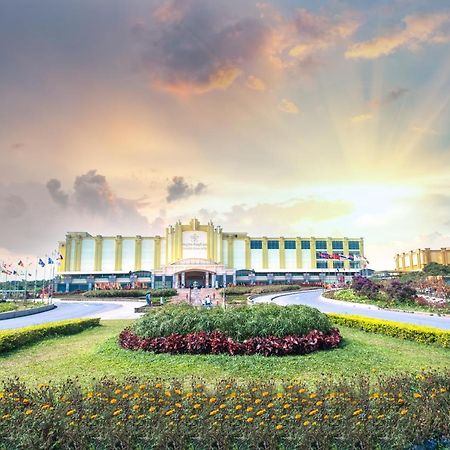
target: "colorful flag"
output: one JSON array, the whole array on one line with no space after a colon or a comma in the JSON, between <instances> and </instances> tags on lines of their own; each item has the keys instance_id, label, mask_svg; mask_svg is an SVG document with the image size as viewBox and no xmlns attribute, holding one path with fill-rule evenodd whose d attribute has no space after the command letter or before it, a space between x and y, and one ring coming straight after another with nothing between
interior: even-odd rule
<instances>
[{"instance_id":1,"label":"colorful flag","mask_svg":"<svg viewBox=\"0 0 450 450\"><path fill-rule=\"evenodd\" d=\"M38 263L41 267L45 267L45 264L42 259L39 259Z\"/></svg>"},{"instance_id":2,"label":"colorful flag","mask_svg":"<svg viewBox=\"0 0 450 450\"><path fill-rule=\"evenodd\" d=\"M63 260L64 259L62 255L63 254L59 254L59 256L55 259L59 260Z\"/></svg>"},{"instance_id":3,"label":"colorful flag","mask_svg":"<svg viewBox=\"0 0 450 450\"><path fill-rule=\"evenodd\" d=\"M18 263L18 266L24 267L24 265L21 259Z\"/></svg>"},{"instance_id":4,"label":"colorful flag","mask_svg":"<svg viewBox=\"0 0 450 450\"><path fill-rule=\"evenodd\" d=\"M50 264L54 264L54 262L49 256L48 258L48 262L49 266Z\"/></svg>"}]
</instances>

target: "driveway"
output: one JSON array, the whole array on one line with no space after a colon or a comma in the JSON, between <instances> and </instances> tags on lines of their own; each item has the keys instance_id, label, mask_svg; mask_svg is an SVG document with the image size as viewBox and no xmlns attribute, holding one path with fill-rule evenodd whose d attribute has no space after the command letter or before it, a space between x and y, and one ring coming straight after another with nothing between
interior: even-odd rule
<instances>
[{"instance_id":1,"label":"driveway","mask_svg":"<svg viewBox=\"0 0 450 450\"><path fill-rule=\"evenodd\" d=\"M321 295L324 290L314 290L297 293L287 294L275 294L265 295L254 299L255 303L268 303L272 302L281 305L301 304L314 307L323 312L329 313L350 314L363 316L417 325L428 326L446 330L450 330L450 317L442 317L420 313L411 313L392 311L381 309L375 306L356 304L323 298Z\"/></svg>"}]
</instances>

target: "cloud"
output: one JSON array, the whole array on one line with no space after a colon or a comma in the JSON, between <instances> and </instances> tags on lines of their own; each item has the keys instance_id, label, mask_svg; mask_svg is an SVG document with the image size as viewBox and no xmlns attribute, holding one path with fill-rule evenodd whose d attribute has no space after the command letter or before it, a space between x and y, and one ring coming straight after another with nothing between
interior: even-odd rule
<instances>
[{"instance_id":1,"label":"cloud","mask_svg":"<svg viewBox=\"0 0 450 450\"><path fill-rule=\"evenodd\" d=\"M413 15L407 16L403 19L404 25L403 29L393 31L366 41L361 42L351 45L345 53L345 56L350 59L364 58L365 59L375 59L379 57L391 54L403 47L410 49L415 49L426 43L441 43L450 41L450 35L446 36L439 31L442 25L450 23L450 14L423 14L421 15Z\"/></svg>"},{"instance_id":2,"label":"cloud","mask_svg":"<svg viewBox=\"0 0 450 450\"><path fill-rule=\"evenodd\" d=\"M372 101L371 104L372 107L377 108L387 105L396 101L406 95L409 91L409 89L404 87L400 87L389 91L387 94L380 98Z\"/></svg>"},{"instance_id":3,"label":"cloud","mask_svg":"<svg viewBox=\"0 0 450 450\"><path fill-rule=\"evenodd\" d=\"M180 95L203 94L210 91L228 89L241 74L244 63L256 59L264 47L269 30L259 18L242 18L232 21L226 20L219 10L213 10L211 4L204 2L188 2L188 6L184 6L182 14L172 5L158 8L154 14L157 18L157 22L148 26L139 26L136 35L139 43L141 56L141 67L149 77L151 85L161 90Z\"/></svg>"},{"instance_id":4,"label":"cloud","mask_svg":"<svg viewBox=\"0 0 450 450\"><path fill-rule=\"evenodd\" d=\"M251 75L248 75L246 85L251 89L259 91L265 91L267 88L266 84L260 79L255 76Z\"/></svg>"},{"instance_id":5,"label":"cloud","mask_svg":"<svg viewBox=\"0 0 450 450\"><path fill-rule=\"evenodd\" d=\"M282 99L277 108L281 111L292 114L297 114L299 113L299 109L295 103L290 100L286 99Z\"/></svg>"},{"instance_id":6,"label":"cloud","mask_svg":"<svg viewBox=\"0 0 450 450\"><path fill-rule=\"evenodd\" d=\"M194 195L198 195L204 193L207 187L205 184L200 182L195 185L190 185L185 181L184 177L178 176L174 176L171 183L167 186L167 190L168 194L166 198L167 202L172 202L178 200L182 198L187 198Z\"/></svg>"},{"instance_id":7,"label":"cloud","mask_svg":"<svg viewBox=\"0 0 450 450\"><path fill-rule=\"evenodd\" d=\"M11 193L9 193L0 197L0 209L1 213L2 221L9 219L16 219L21 217L25 214L27 206L23 198L18 195Z\"/></svg>"},{"instance_id":8,"label":"cloud","mask_svg":"<svg viewBox=\"0 0 450 450\"><path fill-rule=\"evenodd\" d=\"M67 206L69 196L65 192L61 190L61 182L56 179L52 179L47 182L46 186L49 192L52 199L58 204L62 206Z\"/></svg>"},{"instance_id":9,"label":"cloud","mask_svg":"<svg viewBox=\"0 0 450 450\"><path fill-rule=\"evenodd\" d=\"M354 123L362 123L372 119L373 117L373 115L369 113L365 113L363 114L356 115L352 117L351 118L351 122Z\"/></svg>"}]
</instances>

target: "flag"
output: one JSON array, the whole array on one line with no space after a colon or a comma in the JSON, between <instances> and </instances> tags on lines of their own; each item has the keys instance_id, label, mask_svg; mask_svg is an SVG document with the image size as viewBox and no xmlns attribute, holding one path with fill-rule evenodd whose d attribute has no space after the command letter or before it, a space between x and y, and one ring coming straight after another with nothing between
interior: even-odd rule
<instances>
[{"instance_id":1,"label":"flag","mask_svg":"<svg viewBox=\"0 0 450 450\"><path fill-rule=\"evenodd\" d=\"M64 259L62 255L63 254L59 254L59 256L55 259L59 260L63 260Z\"/></svg>"},{"instance_id":2,"label":"flag","mask_svg":"<svg viewBox=\"0 0 450 450\"><path fill-rule=\"evenodd\" d=\"M50 264L54 264L54 262L49 256L48 258L48 262L49 266Z\"/></svg>"},{"instance_id":3,"label":"flag","mask_svg":"<svg viewBox=\"0 0 450 450\"><path fill-rule=\"evenodd\" d=\"M39 259L38 263L41 267L45 267L45 264L42 259Z\"/></svg>"},{"instance_id":4,"label":"flag","mask_svg":"<svg viewBox=\"0 0 450 450\"><path fill-rule=\"evenodd\" d=\"M18 263L18 266L24 267L24 265L21 259Z\"/></svg>"}]
</instances>

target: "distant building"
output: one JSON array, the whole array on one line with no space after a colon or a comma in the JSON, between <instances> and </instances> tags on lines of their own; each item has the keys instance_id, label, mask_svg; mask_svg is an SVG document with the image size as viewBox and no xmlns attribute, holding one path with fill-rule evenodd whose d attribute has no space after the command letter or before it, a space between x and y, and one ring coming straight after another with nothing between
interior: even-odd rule
<instances>
[{"instance_id":1,"label":"distant building","mask_svg":"<svg viewBox=\"0 0 450 450\"><path fill-rule=\"evenodd\" d=\"M362 238L332 237L321 238L297 236L293 237L250 237L246 232L226 232L211 222L203 226L197 219L192 219L188 225L178 222L173 226L167 227L163 236L135 236L131 237L115 236L92 236L85 232L67 233L65 241L59 242L59 250L63 258L58 275L58 291L86 290L94 288L127 286L158 287L190 287L194 282L201 286L215 287L230 284L314 283L323 282L348 281L361 270L360 264L364 255L364 242Z\"/></svg>"},{"instance_id":2,"label":"distant building","mask_svg":"<svg viewBox=\"0 0 450 450\"><path fill-rule=\"evenodd\" d=\"M421 271L427 265L433 262L445 265L450 265L450 248L444 248L433 250L429 248L425 248L423 249L418 249L396 255L395 258L396 271L401 272Z\"/></svg>"}]
</instances>

